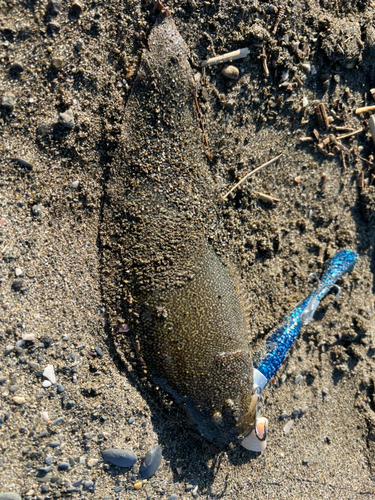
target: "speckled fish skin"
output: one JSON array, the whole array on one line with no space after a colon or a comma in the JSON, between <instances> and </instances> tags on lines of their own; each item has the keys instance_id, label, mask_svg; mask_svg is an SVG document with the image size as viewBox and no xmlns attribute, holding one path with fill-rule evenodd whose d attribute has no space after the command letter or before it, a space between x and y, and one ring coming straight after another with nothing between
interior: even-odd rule
<instances>
[{"instance_id":1,"label":"speckled fish skin","mask_svg":"<svg viewBox=\"0 0 375 500\"><path fill-rule=\"evenodd\" d=\"M227 442L249 432L253 421L253 413L250 409L253 367L248 342L246 310L236 275L226 260L220 243L222 239L216 209L219 197L208 166L194 101L196 91L186 46L167 11L162 11L149 37L149 49L143 53L140 69L125 111L121 145L108 176L101 234L102 251L102 285L117 350L125 350L125 336L116 332L116 322L126 321L130 326L133 345L139 343L141 357L147 368L147 375L186 406L188 412L206 438L220 442Z\"/></svg>"}]
</instances>

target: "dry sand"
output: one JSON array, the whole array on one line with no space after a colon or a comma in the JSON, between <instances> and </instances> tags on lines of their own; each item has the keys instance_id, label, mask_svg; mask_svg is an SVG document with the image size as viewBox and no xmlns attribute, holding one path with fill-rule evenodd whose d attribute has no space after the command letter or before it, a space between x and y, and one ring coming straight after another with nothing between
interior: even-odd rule
<instances>
[{"instance_id":1,"label":"dry sand","mask_svg":"<svg viewBox=\"0 0 375 500\"><path fill-rule=\"evenodd\" d=\"M100 277L100 243L98 238L106 174L117 147L124 108L151 27L146 3L116 0L81 2L82 10L63 0L60 14L52 15L47 1L0 0L0 97L3 101L0 119L0 318L1 368L0 491L13 491L25 498L166 498L175 493L180 498L202 498L343 499L372 498L375 492L375 355L373 303L374 188L359 187L358 176L372 182L374 145L368 130L368 114L355 115L353 111L364 104L374 104L370 91L375 81L375 48L374 7L371 2L315 1L272 4L260 2L171 1L167 4L190 51L195 74L204 58L249 46L250 56L233 64L241 71L238 81L221 76L221 65L208 69L199 99L212 155L210 169L223 194L246 173L281 152L282 160L248 180L227 201L219 214L224 230L230 235L232 256L239 266L251 300L251 342L258 346L308 292L307 275L321 272L324 262L340 248L353 248L361 257L354 271L341 280L342 292L334 305L331 293L319 308L315 321L305 328L272 387L266 389L261 411L270 421L268 447L260 457L234 445L223 450L201 439L181 408L155 389L143 390L119 359L108 333ZM163 447L163 462L157 474L136 490L137 470L125 471L102 463L101 450L116 446L135 450L140 460L157 443ZM346 168L339 149L324 146L326 154L318 150L317 142L300 142L317 128L321 137L345 133L338 127L364 131L342 141ZM41 370L52 363L64 392L42 387ZM329 131L319 128L313 108L322 101L333 119ZM59 112L73 110L74 128L58 124ZM52 469L43 477L37 470L48 454L53 456ZM94 481L95 486L66 493L78 479ZM266 193L282 200L275 205L259 199L255 192ZM269 76L264 77L260 45L265 43ZM15 343L27 334L35 334L35 342L16 347ZM57 464L70 460L69 470L59 472ZM41 419L45 410L51 423L63 416L54 426ZM18 164L13 158L28 160L33 168ZM13 63L22 64L23 72L11 71ZM289 433L282 431L289 420L294 422ZM26 398L21 405L12 400L16 397ZM323 172L327 179L323 190L321 181ZM48 444L58 440L56 449Z\"/></svg>"}]
</instances>

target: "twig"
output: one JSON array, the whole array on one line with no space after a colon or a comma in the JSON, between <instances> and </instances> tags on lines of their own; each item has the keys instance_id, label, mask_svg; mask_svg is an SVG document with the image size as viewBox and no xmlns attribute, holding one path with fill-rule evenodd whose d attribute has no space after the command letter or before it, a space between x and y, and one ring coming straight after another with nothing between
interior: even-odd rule
<instances>
[{"instance_id":1,"label":"twig","mask_svg":"<svg viewBox=\"0 0 375 500\"><path fill-rule=\"evenodd\" d=\"M264 76L268 77L269 75L269 71L267 63L267 60L266 49L264 45L262 47L262 51L261 55L263 70L264 72Z\"/></svg>"},{"instance_id":2,"label":"twig","mask_svg":"<svg viewBox=\"0 0 375 500\"><path fill-rule=\"evenodd\" d=\"M366 112L370 112L375 110L375 105L371 106L366 106L358 108L355 110L355 114L358 114L356 115Z\"/></svg>"},{"instance_id":3,"label":"twig","mask_svg":"<svg viewBox=\"0 0 375 500\"><path fill-rule=\"evenodd\" d=\"M363 131L362 127L361 129L356 130L336 137L336 139L340 140L346 138L350 137L359 133Z\"/></svg>"},{"instance_id":4,"label":"twig","mask_svg":"<svg viewBox=\"0 0 375 500\"><path fill-rule=\"evenodd\" d=\"M235 51L218 56L202 61L201 66L202 67L213 65L217 64L224 63L231 60L235 60L246 57L249 54L250 50L249 48L243 48Z\"/></svg>"},{"instance_id":5,"label":"twig","mask_svg":"<svg viewBox=\"0 0 375 500\"><path fill-rule=\"evenodd\" d=\"M248 178L256 173L262 169L276 162L281 158L282 154L281 154L267 162L259 167L258 167L251 172L247 174L232 188L223 196L223 199L225 199Z\"/></svg>"},{"instance_id":6,"label":"twig","mask_svg":"<svg viewBox=\"0 0 375 500\"><path fill-rule=\"evenodd\" d=\"M263 193L255 191L253 191L258 197L264 201L273 203L276 202L280 202L280 199L273 197L274 196L267 195Z\"/></svg>"}]
</instances>

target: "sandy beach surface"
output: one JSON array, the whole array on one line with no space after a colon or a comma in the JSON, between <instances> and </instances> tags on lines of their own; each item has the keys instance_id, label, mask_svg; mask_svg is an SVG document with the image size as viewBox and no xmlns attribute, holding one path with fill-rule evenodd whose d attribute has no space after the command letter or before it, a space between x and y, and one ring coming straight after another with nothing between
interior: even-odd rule
<instances>
[{"instance_id":1,"label":"sandy beach surface","mask_svg":"<svg viewBox=\"0 0 375 500\"><path fill-rule=\"evenodd\" d=\"M210 153L208 164L212 178L223 195L247 173L281 153L282 159L247 180L217 208L230 259L235 263L247 289L250 307L250 344L256 351L299 301L308 295L312 285L306 283L310 273L321 274L325 262L340 248L351 248L361 256L353 271L338 281L342 292L334 303L334 291L326 297L271 384L265 389L260 411L270 421L267 448L262 454L249 452L236 443L223 448L202 438L183 410L159 389L140 382L116 348L108 325L106 292L103 288L100 233L106 184L112 162L118 160L124 111L152 27L147 2L126 0L84 1L0 0L0 500L63 498L126 499L250 498L255 499L369 499L375 496L375 336L374 332L375 150L369 126L371 110L356 114L356 108L375 105L375 7L373 1L319 0L267 2L240 0L171 0L165 2L188 49ZM222 74L223 64L201 69L203 59L248 47L249 55L233 63L235 80ZM103 461L102 451L109 448L131 449L139 458L132 468L120 468ZM145 480L138 471L147 452L157 445L162 447L162 463L154 476ZM48 388L43 373L48 364L53 366L57 382ZM323 103L327 121L319 121L316 108Z\"/></svg>"}]
</instances>

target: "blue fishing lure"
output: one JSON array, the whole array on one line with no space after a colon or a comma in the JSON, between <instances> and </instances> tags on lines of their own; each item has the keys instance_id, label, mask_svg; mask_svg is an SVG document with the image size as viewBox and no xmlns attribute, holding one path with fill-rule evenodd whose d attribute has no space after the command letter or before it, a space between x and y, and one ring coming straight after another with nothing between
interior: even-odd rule
<instances>
[{"instance_id":1,"label":"blue fishing lure","mask_svg":"<svg viewBox=\"0 0 375 500\"><path fill-rule=\"evenodd\" d=\"M254 364L254 392L260 393L266 384L277 372L295 341L299 334L302 327L311 321L320 302L332 287L337 287L340 292L340 288L335 285L336 280L346 273L352 270L358 258L357 254L350 250L339 250L335 256L328 261L320 281L315 291L302 301L296 307L285 321L266 341L266 354L264 358Z\"/></svg>"}]
</instances>

